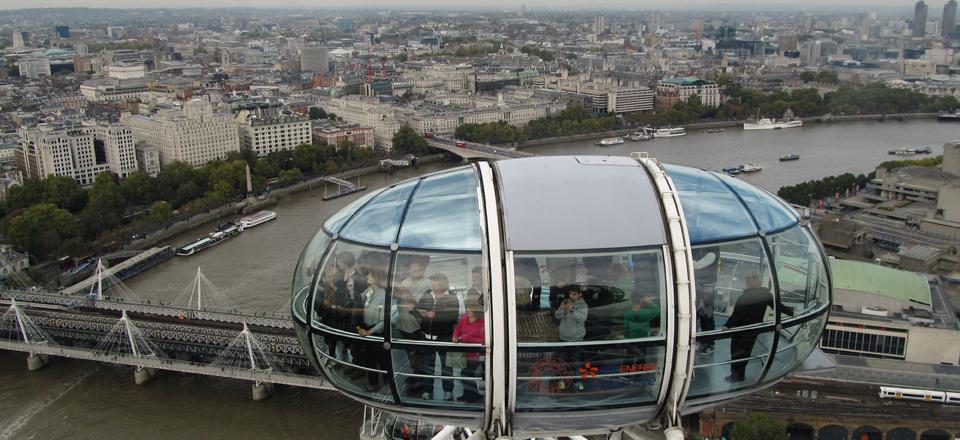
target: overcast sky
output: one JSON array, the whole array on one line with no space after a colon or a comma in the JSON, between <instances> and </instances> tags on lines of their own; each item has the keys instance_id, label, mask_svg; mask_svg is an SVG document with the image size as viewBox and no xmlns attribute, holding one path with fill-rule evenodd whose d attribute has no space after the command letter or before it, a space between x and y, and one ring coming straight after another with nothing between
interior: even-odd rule
<instances>
[{"instance_id":1,"label":"overcast sky","mask_svg":"<svg viewBox=\"0 0 960 440\"><path fill-rule=\"evenodd\" d=\"M12 9L46 7L174 8L198 7L211 8L244 6L249 7L292 7L318 9L327 8L384 8L401 9L424 8L508 8L512 9L519 8L520 3L525 3L528 10L539 9L664 9L755 10L765 8L815 11L820 10L854 9L858 10L893 9L912 11L914 2L909 0L762 0L758 2L739 0L728 1L692 0L598 0L586 2L582 0L477 0L452 3L448 0L404 0L400 1L378 0L333 1L327 0L261 0L255 1L233 0L143 0L133 1L101 0L0 0L0 9ZM927 1L931 11L941 8L945 0Z\"/></svg>"}]
</instances>

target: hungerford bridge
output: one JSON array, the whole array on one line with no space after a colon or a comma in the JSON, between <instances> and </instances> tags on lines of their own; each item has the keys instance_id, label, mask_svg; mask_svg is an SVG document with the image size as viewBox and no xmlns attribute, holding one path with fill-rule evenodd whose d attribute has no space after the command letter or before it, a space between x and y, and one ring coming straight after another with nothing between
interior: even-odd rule
<instances>
[{"instance_id":1,"label":"hungerford bridge","mask_svg":"<svg viewBox=\"0 0 960 440\"><path fill-rule=\"evenodd\" d=\"M195 280L173 305L140 301L115 278L103 276L104 268L99 264L90 290L82 295L67 295L62 292L45 292L32 290L0 290L0 349L28 352L27 366L32 371L44 367L52 356L135 366L135 383L142 384L149 382L158 370L164 370L251 381L253 398L259 400L269 396L275 384L318 389L333 389L322 377L316 374L303 353L289 317L278 315L250 315L237 312L223 295L198 270Z\"/></svg>"}]
</instances>

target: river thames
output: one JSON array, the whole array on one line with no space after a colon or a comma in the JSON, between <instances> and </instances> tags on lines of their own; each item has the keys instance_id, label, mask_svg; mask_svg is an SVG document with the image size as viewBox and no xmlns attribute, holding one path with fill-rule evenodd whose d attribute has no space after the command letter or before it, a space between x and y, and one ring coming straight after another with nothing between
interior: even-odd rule
<instances>
[{"instance_id":1,"label":"river thames","mask_svg":"<svg viewBox=\"0 0 960 440\"><path fill-rule=\"evenodd\" d=\"M360 405L335 393L278 387L278 392L263 402L251 402L249 383L162 372L147 386L134 386L132 369L61 359L40 372L26 373L25 354L0 351L0 380L5 385L0 392L0 439L94 439L111 438L144 439L197 437L207 439L276 438L356 438L361 416ZM939 123L931 120L813 124L797 129L746 132L737 127L718 134L695 130L686 136L600 148L588 140L532 147L525 150L538 155L581 154L625 155L642 150L665 162L714 169L757 162L764 170L741 178L775 192L781 186L842 173L868 173L880 162L900 157L889 156L887 151L899 147L931 147L934 155L941 154L944 142L960 138L960 124ZM323 202L321 188L283 198L275 208L278 218L195 256L174 258L125 283L138 298L170 303L188 288L198 268L240 310L253 313L286 312L289 302L289 284L300 251L327 217L357 196ZM454 162L401 170L391 175L375 174L360 178L369 191L414 176L451 167ZM211 223L173 238L167 244L182 244L214 228ZM799 153L800 161L779 163L780 155Z\"/></svg>"}]
</instances>

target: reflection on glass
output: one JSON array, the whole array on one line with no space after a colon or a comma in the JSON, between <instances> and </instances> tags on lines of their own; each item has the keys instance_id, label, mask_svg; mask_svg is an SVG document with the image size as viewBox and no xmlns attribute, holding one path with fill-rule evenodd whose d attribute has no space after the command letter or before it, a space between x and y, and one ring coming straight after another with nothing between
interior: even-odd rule
<instances>
[{"instance_id":1,"label":"reflection on glass","mask_svg":"<svg viewBox=\"0 0 960 440\"><path fill-rule=\"evenodd\" d=\"M826 319L826 313L805 323L785 328L780 332L780 338L773 362L764 380L769 381L780 377L792 371L804 361L818 344Z\"/></svg>"},{"instance_id":2,"label":"reflection on glass","mask_svg":"<svg viewBox=\"0 0 960 440\"><path fill-rule=\"evenodd\" d=\"M515 256L515 287L517 310L518 334L520 342L569 342L649 338L662 336L660 308L664 301L665 290L662 255L659 250L598 253L552 254L520 254Z\"/></svg>"},{"instance_id":3,"label":"reflection on glass","mask_svg":"<svg viewBox=\"0 0 960 440\"><path fill-rule=\"evenodd\" d=\"M737 178L721 174L716 174L739 195L757 222L761 230L770 231L781 229L798 223L798 217L795 211L785 205L779 200L760 189Z\"/></svg>"},{"instance_id":4,"label":"reflection on glass","mask_svg":"<svg viewBox=\"0 0 960 440\"><path fill-rule=\"evenodd\" d=\"M796 309L798 315L821 307L826 304L828 287L826 270L818 248L810 232L802 227L798 226L767 238L769 242L776 264L782 302Z\"/></svg>"},{"instance_id":5,"label":"reflection on glass","mask_svg":"<svg viewBox=\"0 0 960 440\"><path fill-rule=\"evenodd\" d=\"M473 348L469 351L455 351L443 348L425 346L420 348L392 349L394 372L398 391L403 402L435 405L439 404L462 407L478 407L482 404L485 393L485 383L484 379L486 359L482 347ZM482 316L478 316L478 320L482 323Z\"/></svg>"},{"instance_id":6,"label":"reflection on glass","mask_svg":"<svg viewBox=\"0 0 960 440\"><path fill-rule=\"evenodd\" d=\"M764 252L762 243L759 238L694 247L693 251L694 275L697 292L697 305L696 310L698 334L709 334L717 331L722 327L739 327L773 321L773 284L769 263ZM700 351L709 353L713 348L710 340L703 340L700 345ZM734 323L728 323L739 302L741 306ZM747 286L748 279L752 279L753 286ZM745 297L748 287L752 288Z\"/></svg>"},{"instance_id":7,"label":"reflection on glass","mask_svg":"<svg viewBox=\"0 0 960 440\"><path fill-rule=\"evenodd\" d=\"M342 345L344 341L339 341L335 338L314 334L313 339L314 350L317 354L321 368L327 378L339 389L344 389L372 400L387 402L392 401L386 368L388 357L388 351L384 350L380 342L355 341L351 343L357 354L365 353L361 356L376 357L375 361L366 363L362 365L355 361L347 361L334 358L329 353L333 351L335 346Z\"/></svg>"},{"instance_id":8,"label":"reflection on glass","mask_svg":"<svg viewBox=\"0 0 960 440\"><path fill-rule=\"evenodd\" d=\"M477 183L473 167L425 178L414 195L402 227L399 241L400 247L480 251L480 216L477 198Z\"/></svg>"},{"instance_id":9,"label":"reflection on glass","mask_svg":"<svg viewBox=\"0 0 960 440\"><path fill-rule=\"evenodd\" d=\"M756 228L747 212L734 193L715 176L709 172L682 166L664 165L678 190L691 242L695 244L702 242L750 235L757 232Z\"/></svg>"},{"instance_id":10,"label":"reflection on glass","mask_svg":"<svg viewBox=\"0 0 960 440\"><path fill-rule=\"evenodd\" d=\"M693 375L687 398L695 398L724 393L755 384L763 371L763 366L772 345L772 331L755 330L720 338L715 337L713 341L715 349L707 353L699 351L695 358Z\"/></svg>"},{"instance_id":11,"label":"reflection on glass","mask_svg":"<svg viewBox=\"0 0 960 440\"><path fill-rule=\"evenodd\" d=\"M394 243L403 213L412 192L418 181L410 181L385 190L360 209L341 230L340 235L347 239L360 242L385 246Z\"/></svg>"},{"instance_id":12,"label":"reflection on glass","mask_svg":"<svg viewBox=\"0 0 960 440\"><path fill-rule=\"evenodd\" d=\"M308 244L303 251L298 262L292 285L293 296L292 303L292 308L294 316L304 322L307 322L307 306L306 302L309 296L309 288L321 259L329 241L328 236L321 229Z\"/></svg>"},{"instance_id":13,"label":"reflection on glass","mask_svg":"<svg viewBox=\"0 0 960 440\"><path fill-rule=\"evenodd\" d=\"M654 402L658 396L663 373L664 347L660 345L619 345L584 347L558 347L554 350L542 350L522 349L518 355L517 410L555 411L581 408L585 405L595 408L610 406L633 405Z\"/></svg>"},{"instance_id":14,"label":"reflection on glass","mask_svg":"<svg viewBox=\"0 0 960 440\"><path fill-rule=\"evenodd\" d=\"M355 200L342 209L333 214L324 224L324 229L330 233L335 234L339 233L340 229L360 207L364 206L369 200L381 193L384 189L380 189L371 192Z\"/></svg>"}]
</instances>

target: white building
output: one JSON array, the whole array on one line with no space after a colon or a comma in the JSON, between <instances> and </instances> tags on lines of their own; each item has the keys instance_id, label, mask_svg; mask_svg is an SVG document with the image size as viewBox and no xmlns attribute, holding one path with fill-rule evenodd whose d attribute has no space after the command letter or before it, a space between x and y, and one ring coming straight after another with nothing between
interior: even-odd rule
<instances>
[{"instance_id":1,"label":"white building","mask_svg":"<svg viewBox=\"0 0 960 440\"><path fill-rule=\"evenodd\" d=\"M670 108L678 101L686 102L692 95L698 95L702 105L712 107L718 107L721 103L721 99L719 86L713 81L699 79L695 77L683 77L681 78L675 78L665 79L658 82L656 94L656 104L657 108Z\"/></svg>"},{"instance_id":2,"label":"white building","mask_svg":"<svg viewBox=\"0 0 960 440\"><path fill-rule=\"evenodd\" d=\"M17 62L20 76L26 78L38 78L41 76L51 76L51 68L49 58L43 57L29 57L27 58L22 58Z\"/></svg>"},{"instance_id":3,"label":"white building","mask_svg":"<svg viewBox=\"0 0 960 440\"><path fill-rule=\"evenodd\" d=\"M144 78L146 72L144 64L140 63L114 63L106 67L107 75L109 77L121 80Z\"/></svg>"},{"instance_id":4,"label":"white building","mask_svg":"<svg viewBox=\"0 0 960 440\"><path fill-rule=\"evenodd\" d=\"M228 152L240 150L239 128L231 113L216 111L208 101L195 99L183 105L183 109L169 109L150 117L139 115L124 115L120 121L131 127L136 141L158 148L162 167L174 161L183 161L195 167L201 166L210 161L225 158Z\"/></svg>"},{"instance_id":5,"label":"white building","mask_svg":"<svg viewBox=\"0 0 960 440\"><path fill-rule=\"evenodd\" d=\"M128 127L117 124L99 124L91 129L94 135L94 145L97 156L103 154L111 172L123 178L138 170L138 165L135 150L135 145L132 130Z\"/></svg>"},{"instance_id":6,"label":"white building","mask_svg":"<svg viewBox=\"0 0 960 440\"><path fill-rule=\"evenodd\" d=\"M109 38L114 39L119 39L125 37L125 31L124 27L120 26L107 26L107 34Z\"/></svg>"},{"instance_id":7,"label":"white building","mask_svg":"<svg viewBox=\"0 0 960 440\"><path fill-rule=\"evenodd\" d=\"M578 80L562 81L558 83L558 90L586 97L586 105L590 111L598 113L626 113L651 110L654 108L654 92L647 87L643 86L632 87Z\"/></svg>"},{"instance_id":8,"label":"white building","mask_svg":"<svg viewBox=\"0 0 960 440\"><path fill-rule=\"evenodd\" d=\"M325 47L317 45L305 45L300 49L301 71L305 72L322 73L326 73L329 69L328 52Z\"/></svg>"},{"instance_id":9,"label":"white building","mask_svg":"<svg viewBox=\"0 0 960 440\"><path fill-rule=\"evenodd\" d=\"M97 174L110 171L110 166L106 162L105 153L98 157L92 130L82 127L66 129L47 126L42 126L31 129L23 128L19 129L22 154L26 159L21 165L21 169L27 178L41 178L52 175L72 177L82 185L91 185Z\"/></svg>"},{"instance_id":10,"label":"white building","mask_svg":"<svg viewBox=\"0 0 960 440\"><path fill-rule=\"evenodd\" d=\"M156 177L160 171L160 157L158 147L148 145L142 142L136 144L135 150L138 167L152 177Z\"/></svg>"},{"instance_id":11,"label":"white building","mask_svg":"<svg viewBox=\"0 0 960 440\"><path fill-rule=\"evenodd\" d=\"M374 145L378 148L389 151L392 147L392 138L400 128L402 124L395 115L394 107L389 104L383 103L375 99L352 95L343 97L333 98L328 101L320 102L318 106L327 112L332 112L345 121L350 123L372 128L374 135Z\"/></svg>"},{"instance_id":12,"label":"white building","mask_svg":"<svg viewBox=\"0 0 960 440\"><path fill-rule=\"evenodd\" d=\"M14 30L12 36L12 48L14 51L18 51L26 49L26 40L24 36L24 32L18 30Z\"/></svg>"},{"instance_id":13,"label":"white building","mask_svg":"<svg viewBox=\"0 0 960 440\"><path fill-rule=\"evenodd\" d=\"M145 82L141 79L122 80L114 78L102 78L104 79L89 80L82 83L80 87L81 94L90 102L124 102L130 100L146 100L151 97L161 95L162 93L153 92L147 86Z\"/></svg>"},{"instance_id":14,"label":"white building","mask_svg":"<svg viewBox=\"0 0 960 440\"><path fill-rule=\"evenodd\" d=\"M307 116L286 115L272 118L261 118L255 112L244 110L239 114L237 119L240 125L240 135L243 148L256 152L257 156L265 156L272 152L293 149L298 145L311 143L311 122Z\"/></svg>"}]
</instances>

